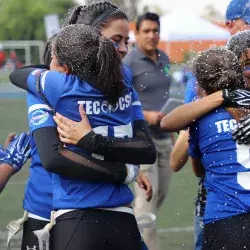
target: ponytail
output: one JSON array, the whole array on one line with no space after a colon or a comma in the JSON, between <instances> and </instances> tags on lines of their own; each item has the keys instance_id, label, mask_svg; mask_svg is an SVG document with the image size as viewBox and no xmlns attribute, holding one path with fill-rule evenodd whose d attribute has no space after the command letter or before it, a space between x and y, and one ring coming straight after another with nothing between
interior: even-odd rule
<instances>
[{"instance_id":1,"label":"ponytail","mask_svg":"<svg viewBox=\"0 0 250 250\"><path fill-rule=\"evenodd\" d=\"M81 11L83 7L84 6L80 6L76 7L69 18L68 23L68 25L75 24L77 23L78 16L79 16Z\"/></svg>"},{"instance_id":2,"label":"ponytail","mask_svg":"<svg viewBox=\"0 0 250 250\"><path fill-rule=\"evenodd\" d=\"M122 74L122 63L120 58L117 52L114 47L113 43L108 39L101 36L99 38L99 49L97 55L96 69L97 75L97 81L96 86L98 89L102 89L103 92L106 96L108 100L112 105L116 104L119 98L123 94L124 86Z\"/></svg>"}]
</instances>

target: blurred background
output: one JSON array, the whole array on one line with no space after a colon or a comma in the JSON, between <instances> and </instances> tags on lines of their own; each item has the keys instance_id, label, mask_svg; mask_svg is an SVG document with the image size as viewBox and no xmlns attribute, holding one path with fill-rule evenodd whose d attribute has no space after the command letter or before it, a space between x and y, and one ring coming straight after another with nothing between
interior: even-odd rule
<instances>
[{"instance_id":1,"label":"blurred background","mask_svg":"<svg viewBox=\"0 0 250 250\"><path fill-rule=\"evenodd\" d=\"M41 63L44 46L46 39L59 29L61 20L69 7L78 4L86 4L95 1L51 0L0 0L0 115L1 119L0 138L2 142L9 132L20 132L28 129L27 125L25 93L9 84L8 77L12 70L23 65ZM183 98L186 80L185 74L186 64L198 51L206 49L213 45L224 45L230 36L225 27L224 14L230 0L129 0L112 0L129 14L131 20L130 25L131 48L136 42L134 33L136 16L149 11L155 12L161 16L161 41L159 47L169 55L172 63L171 73L174 79L171 91L173 97ZM180 249L193 249L193 221L194 199L196 195L197 181L192 172L189 162L181 173L173 174L169 194L166 201L157 218L159 230L161 249L175 250ZM24 189L29 170L28 165L13 178L0 197L0 249L5 249L6 235L6 226L9 221L22 216L22 201ZM12 250L20 248L20 232L12 243Z\"/></svg>"}]
</instances>

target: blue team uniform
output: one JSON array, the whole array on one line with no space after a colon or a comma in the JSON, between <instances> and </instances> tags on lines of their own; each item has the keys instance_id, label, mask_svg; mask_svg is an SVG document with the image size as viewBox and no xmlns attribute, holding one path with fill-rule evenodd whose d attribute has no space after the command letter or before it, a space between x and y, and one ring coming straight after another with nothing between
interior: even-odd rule
<instances>
[{"instance_id":1,"label":"blue team uniform","mask_svg":"<svg viewBox=\"0 0 250 250\"><path fill-rule=\"evenodd\" d=\"M41 85L43 92L51 106L58 112L71 119L77 121L81 120L79 113L79 104L83 104L90 123L95 132L105 136L118 137L133 137L133 121L144 119L137 94L132 86L132 77L130 69L124 66L124 81L126 89L122 96L114 107L108 104L101 92L82 80L75 76L46 70L41 78ZM42 166L33 141L32 139L32 160L30 176L25 195L24 206L25 210L45 218L49 218L52 207L52 197L53 199L53 209L78 208L113 207L127 205L133 201L133 194L127 185L119 185L92 183L85 181L76 181L64 178L56 174L49 174ZM37 95L37 91L35 85L35 78L36 72L41 70L37 69L28 76L28 83L29 91L33 94L28 94L27 99L29 110L29 118L30 130L33 131L42 127L52 126L56 126L50 113L49 108ZM83 152L83 149L71 146L70 149L79 152Z\"/></svg>"},{"instance_id":2,"label":"blue team uniform","mask_svg":"<svg viewBox=\"0 0 250 250\"><path fill-rule=\"evenodd\" d=\"M233 142L231 131L237 126L237 122L233 118L224 108L220 108L205 116L191 126L190 131L189 154L194 158L201 158L203 164L206 170L205 185L208 193L204 219L205 224L220 220L236 215L250 212L250 163L249 154L250 146L244 145L238 145L234 140Z\"/></svg>"},{"instance_id":3,"label":"blue team uniform","mask_svg":"<svg viewBox=\"0 0 250 250\"><path fill-rule=\"evenodd\" d=\"M195 76L191 75L187 82L185 94L184 99L184 103L189 103L197 99L198 99L197 90L197 82Z\"/></svg>"}]
</instances>

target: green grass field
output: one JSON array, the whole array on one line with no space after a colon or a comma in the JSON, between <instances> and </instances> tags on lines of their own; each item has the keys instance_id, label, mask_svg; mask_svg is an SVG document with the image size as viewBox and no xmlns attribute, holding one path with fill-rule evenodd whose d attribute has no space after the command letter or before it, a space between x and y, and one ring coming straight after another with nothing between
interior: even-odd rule
<instances>
[{"instance_id":1,"label":"green grass field","mask_svg":"<svg viewBox=\"0 0 250 250\"><path fill-rule=\"evenodd\" d=\"M10 75L11 71L1 71L0 74L0 83L8 83L9 81L9 73Z\"/></svg>"},{"instance_id":2,"label":"green grass field","mask_svg":"<svg viewBox=\"0 0 250 250\"><path fill-rule=\"evenodd\" d=\"M157 217L157 223L159 227L159 239L160 237L161 250L177 250L182 249L189 250L193 250L193 233L191 227L193 224L193 214L194 206L193 204L196 193L197 181L192 172L190 165L189 164L179 173L172 174L173 176L168 196L163 207ZM28 174L28 164L16 175L12 179L0 196L0 233L5 230L5 227L9 221L18 218L22 215L22 201L25 184ZM0 135L0 142L3 142L6 136L10 132L19 132L27 130L27 120L25 100L17 99L0 99L0 114L1 118ZM3 244L4 237L0 234L0 240ZM4 249L2 244L0 243L0 249ZM16 246L12 249L21 249Z\"/></svg>"}]
</instances>

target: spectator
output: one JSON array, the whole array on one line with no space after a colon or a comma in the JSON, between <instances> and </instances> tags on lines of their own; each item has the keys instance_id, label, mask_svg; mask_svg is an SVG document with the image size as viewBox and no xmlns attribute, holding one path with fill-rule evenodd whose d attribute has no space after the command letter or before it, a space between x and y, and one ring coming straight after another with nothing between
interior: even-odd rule
<instances>
[{"instance_id":1,"label":"spectator","mask_svg":"<svg viewBox=\"0 0 250 250\"><path fill-rule=\"evenodd\" d=\"M171 78L169 75L170 62L168 56L157 48L160 37L159 35L160 25L159 15L152 13L146 13L138 18L136 26L136 34L137 46L131 50L124 60L131 68L133 73L133 84L139 95L142 105L145 118L149 125L156 148L157 152L157 159L154 165L142 165L141 169L151 181L153 189L153 197L150 202L146 202L145 195L136 184L135 189L135 214L138 216L144 213L156 213L162 205L167 193L169 183L172 172L169 165L170 159L170 154L172 147L172 141L169 134L163 132L160 128L160 120L164 115L160 110L169 97L169 90L171 83ZM149 250L157 250L157 231L156 227L144 230L144 238Z\"/></svg>"}]
</instances>

